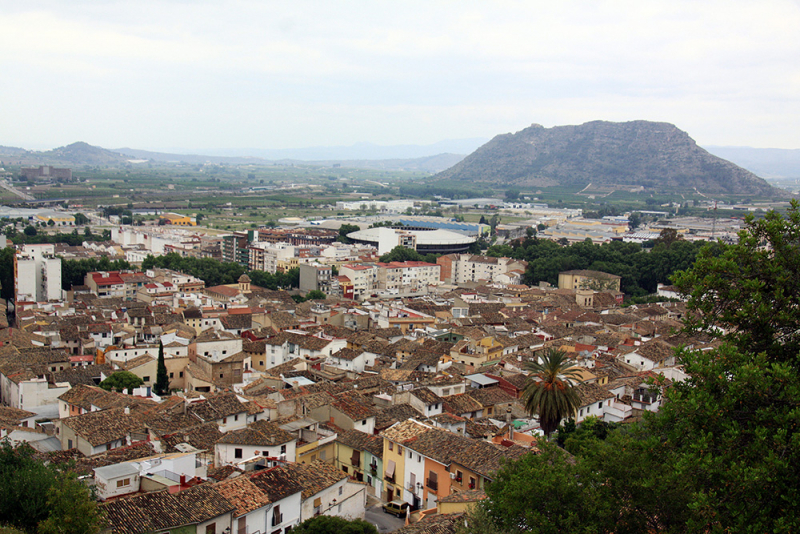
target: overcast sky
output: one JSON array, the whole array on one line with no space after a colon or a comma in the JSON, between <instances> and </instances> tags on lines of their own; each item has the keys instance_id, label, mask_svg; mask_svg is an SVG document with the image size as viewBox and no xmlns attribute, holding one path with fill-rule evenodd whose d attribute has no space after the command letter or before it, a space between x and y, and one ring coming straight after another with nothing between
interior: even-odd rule
<instances>
[{"instance_id":1,"label":"overcast sky","mask_svg":"<svg viewBox=\"0 0 800 534\"><path fill-rule=\"evenodd\" d=\"M733 145L800 149L800 3L796 1L600 1L570 2L538 1L313 1L75 1L0 0L0 144L47 149L80 140L109 148L127 147L153 149L288 148L369 142L383 145L435 143L439 140L495 136L538 123L548 127L597 120L652 120L672 122L702 145Z\"/></svg>"}]
</instances>

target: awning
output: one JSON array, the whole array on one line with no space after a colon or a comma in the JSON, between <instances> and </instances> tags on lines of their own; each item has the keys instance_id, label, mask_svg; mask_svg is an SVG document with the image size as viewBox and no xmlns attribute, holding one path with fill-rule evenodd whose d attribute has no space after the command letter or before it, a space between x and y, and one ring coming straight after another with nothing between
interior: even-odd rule
<instances>
[{"instance_id":1,"label":"awning","mask_svg":"<svg viewBox=\"0 0 800 534\"><path fill-rule=\"evenodd\" d=\"M395 466L395 462L392 460L388 460L388 463L386 471L386 476L388 477L392 477L394 476Z\"/></svg>"}]
</instances>

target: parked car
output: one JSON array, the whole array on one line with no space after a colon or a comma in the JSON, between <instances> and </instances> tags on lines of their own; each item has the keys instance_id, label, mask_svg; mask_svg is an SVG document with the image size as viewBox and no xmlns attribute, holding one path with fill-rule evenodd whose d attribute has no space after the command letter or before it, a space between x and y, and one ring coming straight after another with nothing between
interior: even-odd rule
<instances>
[{"instance_id":1,"label":"parked car","mask_svg":"<svg viewBox=\"0 0 800 534\"><path fill-rule=\"evenodd\" d=\"M403 517L405 516L410 505L408 503L401 500L394 500L384 504L383 507L384 512L392 514L398 517Z\"/></svg>"}]
</instances>

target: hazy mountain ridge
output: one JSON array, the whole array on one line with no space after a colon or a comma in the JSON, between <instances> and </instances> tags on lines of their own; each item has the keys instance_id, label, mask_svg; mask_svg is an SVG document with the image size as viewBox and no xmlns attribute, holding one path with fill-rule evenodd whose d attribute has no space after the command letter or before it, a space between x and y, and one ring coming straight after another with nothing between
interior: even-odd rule
<instances>
[{"instance_id":1,"label":"hazy mountain ridge","mask_svg":"<svg viewBox=\"0 0 800 534\"><path fill-rule=\"evenodd\" d=\"M546 128L537 124L513 134L498 135L453 167L436 175L436 179L488 183L507 186L511 185L541 187L560 185L584 186L590 183L595 185L629 187L641 186L652 189L691 189L695 187L702 193L721 193L770 196L785 195L751 172L711 154L697 145L687 133L668 123L641 121L618 123L595 121L581 125Z\"/></svg>"},{"instance_id":2,"label":"hazy mountain ridge","mask_svg":"<svg viewBox=\"0 0 800 534\"><path fill-rule=\"evenodd\" d=\"M269 160L258 157L230 156L213 156L198 154L180 154L124 148L110 150L83 142L77 142L66 146L40 152L14 147L0 147L0 157L11 157L19 160L28 165L49 164L62 165L84 165L117 166L130 164L130 160L147 160L156 163L213 164L236 165L303 165L332 166L337 164L343 167L376 169L381 170L402 170L433 173L449 168L465 157L464 154L441 153L412 158L374 159L339 159L319 160L283 159ZM419 148L423 145L407 145ZM393 147L381 147L388 150ZM334 153L336 147L331 147Z\"/></svg>"},{"instance_id":3,"label":"hazy mountain ridge","mask_svg":"<svg viewBox=\"0 0 800 534\"><path fill-rule=\"evenodd\" d=\"M800 178L800 149L783 149L730 146L706 146L706 150L715 155L730 161L755 173L765 178Z\"/></svg>"}]
</instances>

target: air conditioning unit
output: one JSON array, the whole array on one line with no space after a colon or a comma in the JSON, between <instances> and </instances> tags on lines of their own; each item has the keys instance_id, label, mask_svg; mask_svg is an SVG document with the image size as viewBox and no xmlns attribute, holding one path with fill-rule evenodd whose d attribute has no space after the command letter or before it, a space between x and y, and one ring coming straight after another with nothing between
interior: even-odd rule
<instances>
[{"instance_id":1,"label":"air conditioning unit","mask_svg":"<svg viewBox=\"0 0 800 534\"><path fill-rule=\"evenodd\" d=\"M454 473L450 473L450 478L454 480L456 478L456 474Z\"/></svg>"}]
</instances>

